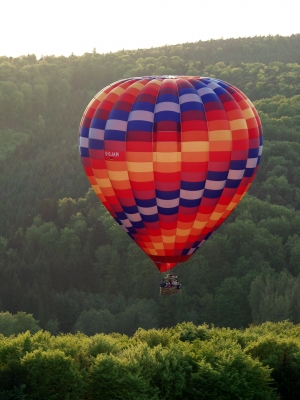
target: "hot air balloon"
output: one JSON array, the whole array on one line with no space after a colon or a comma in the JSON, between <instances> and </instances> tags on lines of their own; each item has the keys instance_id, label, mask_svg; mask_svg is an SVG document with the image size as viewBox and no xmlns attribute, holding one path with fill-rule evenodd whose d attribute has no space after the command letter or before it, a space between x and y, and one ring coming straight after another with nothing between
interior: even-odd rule
<instances>
[{"instance_id":1,"label":"hot air balloon","mask_svg":"<svg viewBox=\"0 0 300 400\"><path fill-rule=\"evenodd\" d=\"M146 76L120 80L106 87L94 97L84 112L79 128L79 144L82 163L86 174L99 199L117 222L146 254L150 257L160 272L168 271L178 263L187 261L225 220L238 204L248 189L255 175L261 156L263 140L261 123L253 104L239 89L223 81L214 78L191 76Z\"/></svg>"}]
</instances>

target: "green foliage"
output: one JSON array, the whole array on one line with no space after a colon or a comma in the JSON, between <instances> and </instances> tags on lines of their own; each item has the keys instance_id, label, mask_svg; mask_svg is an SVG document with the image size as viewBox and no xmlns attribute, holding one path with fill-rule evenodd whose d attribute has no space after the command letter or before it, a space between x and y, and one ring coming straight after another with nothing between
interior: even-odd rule
<instances>
[{"instance_id":1,"label":"green foliage","mask_svg":"<svg viewBox=\"0 0 300 400\"><path fill-rule=\"evenodd\" d=\"M112 355L104 355L100 354L97 357L91 370L90 377L89 394L91 399L99 398L107 400L111 400L112 394L115 399L126 400L137 399L146 400L151 399L155 400L159 398L153 394L154 391L141 374L133 374L127 366L130 360L120 359Z\"/></svg>"},{"instance_id":2,"label":"green foliage","mask_svg":"<svg viewBox=\"0 0 300 400\"><path fill-rule=\"evenodd\" d=\"M259 362L249 357L233 342L222 341L222 339L215 343L209 343L202 345L197 355L198 361L198 371L194 375L191 383L193 398L214 399L240 398L247 399L272 399L272 393L268 387L270 380L270 372L267 368L263 368Z\"/></svg>"},{"instance_id":3,"label":"green foliage","mask_svg":"<svg viewBox=\"0 0 300 400\"><path fill-rule=\"evenodd\" d=\"M274 386L282 399L288 399L293 400L298 398L300 386L299 380L300 376L300 363L299 342L288 338L280 339L270 335L271 336L265 336L252 343L245 349L246 353L251 354L251 356L258 359L272 370L271 376L274 380Z\"/></svg>"},{"instance_id":4,"label":"green foliage","mask_svg":"<svg viewBox=\"0 0 300 400\"><path fill-rule=\"evenodd\" d=\"M11 336L9 340L1 336L0 345L0 394L3 398L7 395L13 396L18 391L23 394L25 374L24 368L21 364L21 359L27 352L32 351L32 347L31 338L28 332L26 334L20 335L16 338Z\"/></svg>"},{"instance_id":5,"label":"green foliage","mask_svg":"<svg viewBox=\"0 0 300 400\"><path fill-rule=\"evenodd\" d=\"M267 321L277 322L289 319L299 322L299 298L300 294L299 289L299 278L294 278L291 274L286 271L283 271L278 275L273 274L259 275L252 281L250 291L249 300L252 311L253 320L259 323Z\"/></svg>"},{"instance_id":6,"label":"green foliage","mask_svg":"<svg viewBox=\"0 0 300 400\"><path fill-rule=\"evenodd\" d=\"M122 335L114 333L109 335L101 334L96 335L92 338L92 342L90 346L89 353L91 356L95 357L99 354L105 353L106 354L119 354L122 350L128 346L128 338L126 335Z\"/></svg>"},{"instance_id":7,"label":"green foliage","mask_svg":"<svg viewBox=\"0 0 300 400\"><path fill-rule=\"evenodd\" d=\"M244 327L248 325L252 321L249 319L250 309L249 304L245 296L245 292L246 286L243 281L238 279L234 277L231 277L224 280L221 286L217 288L215 297L216 317L216 321L218 321L218 325L223 326L234 328Z\"/></svg>"},{"instance_id":8,"label":"green foliage","mask_svg":"<svg viewBox=\"0 0 300 400\"><path fill-rule=\"evenodd\" d=\"M140 328L134 333L133 337L133 341L145 343L151 348L161 345L163 347L167 347L172 342L175 340L174 335L169 331L165 329L158 330L156 329L145 330L145 329Z\"/></svg>"},{"instance_id":9,"label":"green foliage","mask_svg":"<svg viewBox=\"0 0 300 400\"><path fill-rule=\"evenodd\" d=\"M8 312L0 312L0 334L5 336L16 335L23 332L29 331L33 333L37 332L40 328L37 321L33 318L32 314L27 314L24 312L19 312L14 315Z\"/></svg>"},{"instance_id":10,"label":"green foliage","mask_svg":"<svg viewBox=\"0 0 300 400\"><path fill-rule=\"evenodd\" d=\"M296 399L299 392L299 326L286 322L277 324L269 323L239 331L235 330L215 328L207 325L197 326L190 323L184 323L169 329L158 330L152 329L148 331L139 329L132 338L117 334L99 334L89 337L81 334L52 336L47 332L40 331L32 336L28 333L0 339L0 399L38 399L42 398L53 399L65 398L70 399L152 399L217 399Z\"/></svg>"},{"instance_id":11,"label":"green foliage","mask_svg":"<svg viewBox=\"0 0 300 400\"><path fill-rule=\"evenodd\" d=\"M73 329L75 332L79 331L83 332L88 335L93 335L98 332L109 333L114 331L114 318L112 314L107 310L99 310L92 309L88 310L84 310L79 316Z\"/></svg>"},{"instance_id":12,"label":"green foliage","mask_svg":"<svg viewBox=\"0 0 300 400\"><path fill-rule=\"evenodd\" d=\"M157 346L153 351L155 355L156 366L156 370L152 380L152 384L160 388L160 397L166 399L179 399L185 397L188 390L190 377L192 372L196 367L192 357L181 348L175 344L171 344L169 348L163 349Z\"/></svg>"},{"instance_id":13,"label":"green foliage","mask_svg":"<svg viewBox=\"0 0 300 400\"><path fill-rule=\"evenodd\" d=\"M42 398L53 399L59 399L63 398L74 399L81 399L83 384L81 380L81 376L74 362L70 357L66 357L63 351L59 350L50 350L42 351L37 349L32 352L28 353L22 358L21 365L23 366L25 375L25 380L27 384L26 391L31 399L38 399Z\"/></svg>"},{"instance_id":14,"label":"green foliage","mask_svg":"<svg viewBox=\"0 0 300 400\"><path fill-rule=\"evenodd\" d=\"M9 157L16 147L20 145L28 139L28 134L19 132L16 132L12 130L8 129L9 130L1 130L0 133L0 161L2 161Z\"/></svg>"},{"instance_id":15,"label":"green foliage","mask_svg":"<svg viewBox=\"0 0 300 400\"><path fill-rule=\"evenodd\" d=\"M175 327L174 331L178 334L179 334L179 340L184 342L189 341L187 342L192 342L197 339L201 340L205 340L209 339L210 335L209 329L208 325L204 325L196 327L193 323L189 322L188 323L184 322Z\"/></svg>"}]
</instances>

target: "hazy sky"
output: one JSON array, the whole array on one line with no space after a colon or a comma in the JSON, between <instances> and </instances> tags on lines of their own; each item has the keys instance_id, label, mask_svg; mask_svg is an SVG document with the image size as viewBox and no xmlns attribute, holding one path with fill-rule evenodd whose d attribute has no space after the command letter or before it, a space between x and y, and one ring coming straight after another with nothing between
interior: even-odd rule
<instances>
[{"instance_id":1,"label":"hazy sky","mask_svg":"<svg viewBox=\"0 0 300 400\"><path fill-rule=\"evenodd\" d=\"M43 55L69 55L73 53L79 55L96 49L98 53L114 52L118 50L155 47L165 45L221 38L258 36L279 34L285 36L300 33L300 0L273 1L261 0L244 1L240 0L213 0L204 2L200 0L173 1L163 0L140 1L136 0L50 0L1 0L0 7L1 20L0 27L0 54L13 57L35 53L39 57Z\"/></svg>"}]
</instances>

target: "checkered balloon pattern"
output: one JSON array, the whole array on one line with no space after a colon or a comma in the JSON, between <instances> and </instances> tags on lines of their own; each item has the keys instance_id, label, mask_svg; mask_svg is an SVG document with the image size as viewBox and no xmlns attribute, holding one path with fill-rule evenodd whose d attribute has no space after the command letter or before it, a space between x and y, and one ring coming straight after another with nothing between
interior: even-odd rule
<instances>
[{"instance_id":1,"label":"checkered balloon pattern","mask_svg":"<svg viewBox=\"0 0 300 400\"><path fill-rule=\"evenodd\" d=\"M86 108L80 124L79 135L80 154L85 172L98 197L117 222L150 258L161 272L172 269L177 263L187 261L225 220L237 205L248 189L254 177L259 164L263 142L261 122L253 105L241 91L224 81L207 77L185 76L147 76L125 79L112 84L98 93Z\"/></svg>"}]
</instances>

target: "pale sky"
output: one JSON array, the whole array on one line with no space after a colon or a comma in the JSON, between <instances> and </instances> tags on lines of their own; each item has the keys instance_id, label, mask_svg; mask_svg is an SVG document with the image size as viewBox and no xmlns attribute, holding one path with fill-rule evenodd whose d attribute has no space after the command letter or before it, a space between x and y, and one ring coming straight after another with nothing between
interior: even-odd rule
<instances>
[{"instance_id":1,"label":"pale sky","mask_svg":"<svg viewBox=\"0 0 300 400\"><path fill-rule=\"evenodd\" d=\"M98 53L114 52L119 50L145 48L211 39L261 36L279 34L283 36L300 33L300 0L271 1L263 0L212 0L205 2L198 0L173 1L163 0L140 1L136 0L29 0L0 0L0 56L11 56L15 57L34 53L39 58L43 55L69 56L72 52L77 56L96 49Z\"/></svg>"}]
</instances>

